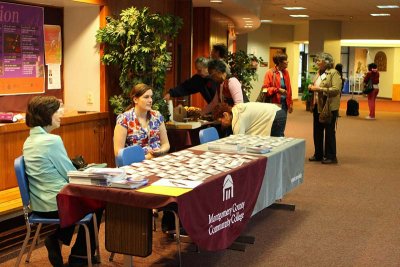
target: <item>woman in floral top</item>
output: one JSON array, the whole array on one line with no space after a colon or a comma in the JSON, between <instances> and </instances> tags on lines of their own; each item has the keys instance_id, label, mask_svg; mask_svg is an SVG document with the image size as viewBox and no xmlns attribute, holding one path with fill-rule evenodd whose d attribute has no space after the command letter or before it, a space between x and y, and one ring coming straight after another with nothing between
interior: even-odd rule
<instances>
[{"instance_id":1,"label":"woman in floral top","mask_svg":"<svg viewBox=\"0 0 400 267\"><path fill-rule=\"evenodd\" d=\"M151 87L145 84L138 84L132 88L130 96L132 103L130 107L128 107L127 111L121 114L117 118L117 122L114 131L114 152L116 157L120 149L137 144L141 146L144 150L146 155L146 159L148 159L162 155L168 152L170 148L166 129L163 116L157 111L151 109L153 92Z\"/></svg>"}]
</instances>

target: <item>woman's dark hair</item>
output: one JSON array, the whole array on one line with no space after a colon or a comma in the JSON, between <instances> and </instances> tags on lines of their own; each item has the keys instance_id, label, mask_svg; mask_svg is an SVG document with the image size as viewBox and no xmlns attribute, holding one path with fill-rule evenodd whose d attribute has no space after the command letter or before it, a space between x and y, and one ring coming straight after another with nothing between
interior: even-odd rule
<instances>
[{"instance_id":1,"label":"woman's dark hair","mask_svg":"<svg viewBox=\"0 0 400 267\"><path fill-rule=\"evenodd\" d=\"M223 44L215 44L214 46L213 44L213 49L218 52L218 53L220 57L220 58L225 59L227 55L227 47Z\"/></svg>"},{"instance_id":2,"label":"woman's dark hair","mask_svg":"<svg viewBox=\"0 0 400 267\"><path fill-rule=\"evenodd\" d=\"M226 64L221 60L217 59L213 59L208 62L208 70L210 74L213 70L220 71L222 73L226 73L227 69Z\"/></svg>"},{"instance_id":3,"label":"woman's dark hair","mask_svg":"<svg viewBox=\"0 0 400 267\"><path fill-rule=\"evenodd\" d=\"M377 64L373 63L369 63L371 64L368 64L368 70L371 71L372 69L376 69L377 68Z\"/></svg>"},{"instance_id":4,"label":"woman's dark hair","mask_svg":"<svg viewBox=\"0 0 400 267\"><path fill-rule=\"evenodd\" d=\"M342 77L343 71L343 65L341 63L337 63L339 64L336 64L335 68L340 74Z\"/></svg>"},{"instance_id":5,"label":"woman's dark hair","mask_svg":"<svg viewBox=\"0 0 400 267\"><path fill-rule=\"evenodd\" d=\"M274 54L273 59L274 64L277 65L282 62L286 60L287 60L288 57L286 53L281 52L277 52L279 53Z\"/></svg>"},{"instance_id":6,"label":"woman's dark hair","mask_svg":"<svg viewBox=\"0 0 400 267\"><path fill-rule=\"evenodd\" d=\"M131 103L126 110L128 110L135 106L134 105L133 98L136 97L138 98L145 94L148 90L153 90L153 88L152 87L148 85L143 83L139 83L134 86L131 91L130 94Z\"/></svg>"},{"instance_id":7,"label":"woman's dark hair","mask_svg":"<svg viewBox=\"0 0 400 267\"><path fill-rule=\"evenodd\" d=\"M39 126L43 127L48 126L52 124L52 118L53 114L57 112L60 107L60 101L56 97L52 96L36 96L29 101L26 113L26 119L25 119L27 127L34 127Z\"/></svg>"},{"instance_id":8,"label":"woman's dark hair","mask_svg":"<svg viewBox=\"0 0 400 267\"><path fill-rule=\"evenodd\" d=\"M232 107L228 105L225 103L221 103L217 105L216 106L213 110L213 116L214 120L219 120L217 119L223 118L223 114L224 112L228 112L228 113L232 114Z\"/></svg>"}]
</instances>

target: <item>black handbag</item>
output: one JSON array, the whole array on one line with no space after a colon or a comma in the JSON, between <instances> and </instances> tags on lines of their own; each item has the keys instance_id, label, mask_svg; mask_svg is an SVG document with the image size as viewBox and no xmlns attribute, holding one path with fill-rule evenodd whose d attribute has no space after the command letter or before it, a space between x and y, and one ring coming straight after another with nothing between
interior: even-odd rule
<instances>
[{"instance_id":1,"label":"black handbag","mask_svg":"<svg viewBox=\"0 0 400 267\"><path fill-rule=\"evenodd\" d=\"M373 87L372 79L370 78L366 84L364 85L364 89L362 93L364 94L368 94L373 91L374 88Z\"/></svg>"},{"instance_id":2,"label":"black handbag","mask_svg":"<svg viewBox=\"0 0 400 267\"><path fill-rule=\"evenodd\" d=\"M319 115L319 122L325 124L330 124L332 120L332 113L330 107L329 90L328 91L328 95L322 110L320 114Z\"/></svg>"},{"instance_id":3,"label":"black handbag","mask_svg":"<svg viewBox=\"0 0 400 267\"><path fill-rule=\"evenodd\" d=\"M263 88L261 88L260 92L256 100L256 102L268 103L272 103L272 97L274 97L267 94L269 93L263 92ZM276 75L275 71L272 68L271 71L273 71L273 78L272 83L273 81L273 87L274 87Z\"/></svg>"}]
</instances>

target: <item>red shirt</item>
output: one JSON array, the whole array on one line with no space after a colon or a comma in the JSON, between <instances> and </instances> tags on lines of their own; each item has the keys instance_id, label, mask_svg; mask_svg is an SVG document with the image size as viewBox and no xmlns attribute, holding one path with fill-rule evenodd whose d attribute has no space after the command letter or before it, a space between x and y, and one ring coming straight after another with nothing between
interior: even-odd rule
<instances>
[{"instance_id":1,"label":"red shirt","mask_svg":"<svg viewBox=\"0 0 400 267\"><path fill-rule=\"evenodd\" d=\"M379 84L379 73L376 69L376 71L371 71L367 72L367 73L364 78L364 83L368 83L369 79L372 79L372 83L375 84Z\"/></svg>"}]
</instances>

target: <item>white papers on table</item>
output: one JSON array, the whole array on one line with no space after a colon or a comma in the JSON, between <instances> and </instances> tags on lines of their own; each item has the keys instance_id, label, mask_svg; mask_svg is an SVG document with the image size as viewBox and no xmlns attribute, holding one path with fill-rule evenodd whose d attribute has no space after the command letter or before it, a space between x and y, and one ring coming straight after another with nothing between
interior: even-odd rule
<instances>
[{"instance_id":1,"label":"white papers on table","mask_svg":"<svg viewBox=\"0 0 400 267\"><path fill-rule=\"evenodd\" d=\"M194 188L201 184L203 182L201 181L196 181L184 180L174 179L174 180L162 178L162 179L159 180L153 183L152 184L152 185L159 186L180 187L178 188Z\"/></svg>"}]
</instances>

